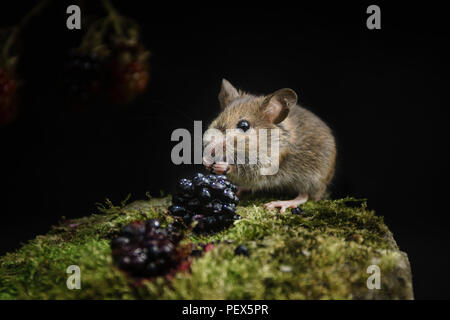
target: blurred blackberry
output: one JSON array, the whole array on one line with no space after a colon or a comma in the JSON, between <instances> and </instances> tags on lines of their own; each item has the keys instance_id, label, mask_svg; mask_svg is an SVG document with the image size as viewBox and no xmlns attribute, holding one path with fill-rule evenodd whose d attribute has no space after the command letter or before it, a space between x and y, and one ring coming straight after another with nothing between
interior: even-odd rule
<instances>
[{"instance_id":1,"label":"blurred blackberry","mask_svg":"<svg viewBox=\"0 0 450 320\"><path fill-rule=\"evenodd\" d=\"M180 179L177 184L176 193L173 197L173 204L168 210L171 215L182 218L183 223L187 226L195 222L194 232L202 234L208 234L220 231L232 226L235 220L242 218L236 214L236 204L240 201L235 193L237 187L229 181L225 175L217 175L211 174L205 175L198 173L191 179Z\"/></svg>"},{"instance_id":2,"label":"blurred blackberry","mask_svg":"<svg viewBox=\"0 0 450 320\"><path fill-rule=\"evenodd\" d=\"M184 258L182 249L178 247L179 242L183 239L183 232L178 224L170 224L165 228L161 227L160 223L157 219L153 219L146 221L136 221L129 224L122 228L118 236L111 241L112 252L114 263L120 268L134 276L139 277L153 277L167 274L175 270Z\"/></svg>"},{"instance_id":3,"label":"blurred blackberry","mask_svg":"<svg viewBox=\"0 0 450 320\"><path fill-rule=\"evenodd\" d=\"M100 98L103 92L105 84L104 63L105 59L100 55L93 52L78 50L74 50L69 54L69 58L64 67L64 83L67 95L67 97L73 101L84 103L89 102L93 102Z\"/></svg>"},{"instance_id":4,"label":"blurred blackberry","mask_svg":"<svg viewBox=\"0 0 450 320\"><path fill-rule=\"evenodd\" d=\"M17 99L17 81L14 72L5 68L0 67L0 127L10 122L15 119L18 110Z\"/></svg>"},{"instance_id":5,"label":"blurred blackberry","mask_svg":"<svg viewBox=\"0 0 450 320\"><path fill-rule=\"evenodd\" d=\"M303 210L299 207L296 207L291 209L291 213L294 214L298 215L302 214Z\"/></svg>"},{"instance_id":6,"label":"blurred blackberry","mask_svg":"<svg viewBox=\"0 0 450 320\"><path fill-rule=\"evenodd\" d=\"M147 86L149 79L149 67L148 62L149 52L144 48L142 44L132 39L121 39L116 41L111 47L111 55L108 61L109 87L108 91L112 102L119 104L129 103L133 101L139 94L143 93Z\"/></svg>"},{"instance_id":7,"label":"blurred blackberry","mask_svg":"<svg viewBox=\"0 0 450 320\"><path fill-rule=\"evenodd\" d=\"M250 254L247 246L243 245L240 245L236 247L234 253L236 255L240 255L249 256Z\"/></svg>"}]
</instances>

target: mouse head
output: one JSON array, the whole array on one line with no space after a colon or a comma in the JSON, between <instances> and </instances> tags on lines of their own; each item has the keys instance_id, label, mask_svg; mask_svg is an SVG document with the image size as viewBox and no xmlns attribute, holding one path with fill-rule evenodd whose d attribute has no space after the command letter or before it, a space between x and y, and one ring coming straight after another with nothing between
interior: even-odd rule
<instances>
[{"instance_id":1,"label":"mouse head","mask_svg":"<svg viewBox=\"0 0 450 320\"><path fill-rule=\"evenodd\" d=\"M250 129L268 128L273 128L284 120L287 116L291 107L297 104L297 94L291 89L281 89L267 96L257 97L238 90L227 80L223 79L221 89L218 97L221 108L221 112L218 117L214 120L210 127L221 130L232 129L240 129L244 132Z\"/></svg>"},{"instance_id":2,"label":"mouse head","mask_svg":"<svg viewBox=\"0 0 450 320\"><path fill-rule=\"evenodd\" d=\"M296 105L297 101L297 95L292 89L281 89L267 96L255 96L241 91L232 86L232 84L223 78L220 92L218 96L221 108L221 112L215 120L211 124L209 128L218 130L226 137L225 141L221 139L215 141L216 144L221 143L225 149L231 143L236 144L235 139L237 137L247 139L252 136L258 137L259 129L275 129L288 115L291 107ZM206 147L213 142L211 136L206 134L204 138L204 143Z\"/></svg>"}]
</instances>

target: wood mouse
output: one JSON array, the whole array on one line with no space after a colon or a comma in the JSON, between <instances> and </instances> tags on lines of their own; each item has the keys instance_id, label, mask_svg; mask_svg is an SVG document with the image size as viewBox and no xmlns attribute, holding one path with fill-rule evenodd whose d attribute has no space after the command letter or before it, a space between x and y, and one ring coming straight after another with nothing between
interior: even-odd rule
<instances>
[{"instance_id":1,"label":"wood mouse","mask_svg":"<svg viewBox=\"0 0 450 320\"><path fill-rule=\"evenodd\" d=\"M284 212L288 208L293 208L304 203L309 199L315 201L322 198L334 174L335 169L336 149L335 139L330 129L324 122L311 112L297 104L297 94L291 89L281 89L267 96L259 96L247 93L237 89L229 82L223 78L219 97L221 112L208 128L220 130L225 136L226 129L234 129L235 135L246 138L253 134L258 134L259 129L279 129L278 150L278 171L272 175L261 175L260 170L261 165L259 161L255 164L246 163L242 164L237 163L231 164L222 157L222 161L213 161L211 157L203 157L203 163L207 169L217 174L227 174L230 180L239 186L239 194L245 191L279 191L297 194L294 199L285 201L273 201L264 205L268 208L280 208L280 212ZM216 143L222 143L225 156L227 147L232 143L236 146L236 142L224 141L209 138L205 134L204 139L204 147L210 147ZM248 149L248 138L245 145Z\"/></svg>"}]
</instances>

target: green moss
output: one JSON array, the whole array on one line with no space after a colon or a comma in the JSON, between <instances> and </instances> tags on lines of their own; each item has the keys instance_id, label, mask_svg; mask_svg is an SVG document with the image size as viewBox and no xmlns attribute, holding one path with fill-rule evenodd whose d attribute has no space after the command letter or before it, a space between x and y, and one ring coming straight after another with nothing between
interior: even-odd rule
<instances>
[{"instance_id":1,"label":"green moss","mask_svg":"<svg viewBox=\"0 0 450 320\"><path fill-rule=\"evenodd\" d=\"M61 222L46 235L37 237L18 250L0 258L0 299L297 299L412 298L411 276L407 256L399 251L382 218L367 209L365 201L351 198L305 203L303 215L280 214L272 210L266 210L262 205L267 199L251 197L244 200L237 210L243 219L235 222L233 227L216 235L205 237L190 235L186 241L199 242L222 241L211 251L193 261L190 273L178 273L172 281L161 278L137 285L112 264L109 240L124 225L134 220L155 217L167 224L173 218L166 216L166 209L170 202L170 197L165 197L115 206L110 203L99 207L99 213L84 218ZM378 264L382 273L380 290L369 290L366 285L367 277L366 268L372 264ZM69 265L78 265L81 270L81 290L69 290L66 286L67 277L66 270ZM250 257L235 256L233 252L237 244L246 244L250 250Z\"/></svg>"}]
</instances>

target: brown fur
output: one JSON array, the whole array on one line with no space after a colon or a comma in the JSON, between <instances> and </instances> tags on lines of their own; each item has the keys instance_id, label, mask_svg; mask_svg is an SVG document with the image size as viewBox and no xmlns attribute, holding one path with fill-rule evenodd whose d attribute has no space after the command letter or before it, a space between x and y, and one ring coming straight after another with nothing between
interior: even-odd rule
<instances>
[{"instance_id":1,"label":"brown fur","mask_svg":"<svg viewBox=\"0 0 450 320\"><path fill-rule=\"evenodd\" d=\"M336 151L335 141L331 131L327 125L311 112L297 105L297 97L291 89L282 89L269 96L256 96L236 90L228 81L224 80L219 98L223 110L216 119L211 123L210 128L218 129L225 133L225 129L233 129L240 120L244 119L248 121L253 129L267 128L265 129L280 128L280 158L278 174L272 175L261 175L259 171L261 165L235 164L229 174L230 179L239 185L254 191L266 190L287 191L307 194L311 200L319 200L324 194L334 174ZM246 135L242 131L239 135Z\"/></svg>"}]
</instances>

